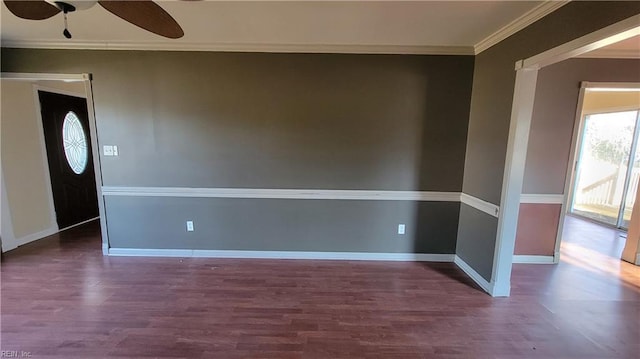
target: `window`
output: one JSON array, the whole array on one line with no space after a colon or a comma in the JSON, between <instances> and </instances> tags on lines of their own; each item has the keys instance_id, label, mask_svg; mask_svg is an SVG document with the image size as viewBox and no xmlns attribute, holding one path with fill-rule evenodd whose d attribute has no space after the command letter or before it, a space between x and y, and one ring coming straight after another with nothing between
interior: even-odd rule
<instances>
[{"instance_id":1,"label":"window","mask_svg":"<svg viewBox=\"0 0 640 359\"><path fill-rule=\"evenodd\" d=\"M624 229L628 228L632 210L635 202L640 176L640 153L637 145L639 133L637 126L640 120L640 111L625 111L619 112L597 113L585 116L580 150L578 156L572 203L570 209L571 213L586 217Z\"/></svg>"},{"instance_id":2,"label":"window","mask_svg":"<svg viewBox=\"0 0 640 359\"><path fill-rule=\"evenodd\" d=\"M88 160L88 147L84 129L80 121L74 112L70 111L65 116L62 129L63 142L65 157L70 167L75 174L82 174L86 168Z\"/></svg>"}]
</instances>

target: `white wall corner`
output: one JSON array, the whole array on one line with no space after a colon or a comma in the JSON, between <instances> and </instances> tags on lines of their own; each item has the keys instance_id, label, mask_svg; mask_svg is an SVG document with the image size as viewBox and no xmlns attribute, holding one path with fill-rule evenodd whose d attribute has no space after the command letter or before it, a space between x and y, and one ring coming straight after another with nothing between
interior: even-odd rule
<instances>
[{"instance_id":1,"label":"white wall corner","mask_svg":"<svg viewBox=\"0 0 640 359\"><path fill-rule=\"evenodd\" d=\"M498 283L491 282L492 291L490 294L494 297L509 297L511 288L510 286L510 282L500 284Z\"/></svg>"}]
</instances>

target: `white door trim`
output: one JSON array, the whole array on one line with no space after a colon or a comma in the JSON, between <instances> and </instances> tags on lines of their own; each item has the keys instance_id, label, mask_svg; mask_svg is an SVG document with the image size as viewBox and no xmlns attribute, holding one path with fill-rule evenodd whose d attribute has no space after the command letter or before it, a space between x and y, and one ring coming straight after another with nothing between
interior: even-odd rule
<instances>
[{"instance_id":1,"label":"white door trim","mask_svg":"<svg viewBox=\"0 0 640 359\"><path fill-rule=\"evenodd\" d=\"M510 280L520 204L528 143L538 72L537 68L524 68L517 71L510 125L500 207L502 211L498 219L498 228L492 273L493 291L491 296L510 296Z\"/></svg>"},{"instance_id":2,"label":"white door trim","mask_svg":"<svg viewBox=\"0 0 640 359\"><path fill-rule=\"evenodd\" d=\"M578 153L581 146L582 136L583 119L584 115L583 110L584 96L587 82L582 82L579 94L575 115L571 144L565 179L564 192L564 199L560 214L554 249L554 258L553 262L557 264L560 260L560 249L565 219L568 212L573 201L573 194L574 196L573 186L575 179Z\"/></svg>"},{"instance_id":3,"label":"white door trim","mask_svg":"<svg viewBox=\"0 0 640 359\"><path fill-rule=\"evenodd\" d=\"M640 15L635 15L626 19L576 39L543 52L539 54L523 60L522 68L534 68L538 69L561 61L569 59L632 37L640 34Z\"/></svg>"},{"instance_id":4,"label":"white door trim","mask_svg":"<svg viewBox=\"0 0 640 359\"><path fill-rule=\"evenodd\" d=\"M535 90L538 69L585 53L640 34L640 15L636 15L526 59L516 62L516 78L509 135L500 205L501 213L498 222L498 229L492 274L493 296L510 296L510 283L518 215L520 197L524 175L524 162L526 155Z\"/></svg>"},{"instance_id":5,"label":"white door trim","mask_svg":"<svg viewBox=\"0 0 640 359\"><path fill-rule=\"evenodd\" d=\"M92 85L92 79L90 74L83 74L87 104L90 132L92 147L92 152L98 202L102 242L102 251L103 255L108 255L109 241L108 242L107 221L105 207L105 199L102 193L102 188L103 184L102 179L100 152L97 129L93 94Z\"/></svg>"}]
</instances>

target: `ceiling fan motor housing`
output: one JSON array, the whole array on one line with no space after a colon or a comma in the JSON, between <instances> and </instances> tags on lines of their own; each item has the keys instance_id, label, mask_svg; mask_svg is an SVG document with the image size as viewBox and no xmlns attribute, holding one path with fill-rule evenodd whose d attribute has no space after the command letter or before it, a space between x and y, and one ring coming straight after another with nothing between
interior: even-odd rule
<instances>
[{"instance_id":1,"label":"ceiling fan motor housing","mask_svg":"<svg viewBox=\"0 0 640 359\"><path fill-rule=\"evenodd\" d=\"M47 2L55 6L64 12L72 12L78 10L85 10L90 8L94 6L98 1L86 1L70 0L66 1L44 0Z\"/></svg>"}]
</instances>

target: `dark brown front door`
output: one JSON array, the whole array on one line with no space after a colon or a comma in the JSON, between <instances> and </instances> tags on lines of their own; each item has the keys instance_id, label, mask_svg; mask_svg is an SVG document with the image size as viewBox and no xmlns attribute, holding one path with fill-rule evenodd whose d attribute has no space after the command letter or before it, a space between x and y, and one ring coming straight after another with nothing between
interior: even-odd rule
<instances>
[{"instance_id":1,"label":"dark brown front door","mask_svg":"<svg viewBox=\"0 0 640 359\"><path fill-rule=\"evenodd\" d=\"M41 108L45 140L56 214L58 225L60 229L66 228L98 216L98 205L90 136L87 106L86 99L42 91L38 91Z\"/></svg>"}]
</instances>

